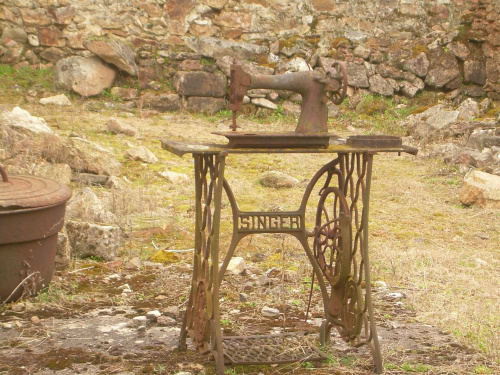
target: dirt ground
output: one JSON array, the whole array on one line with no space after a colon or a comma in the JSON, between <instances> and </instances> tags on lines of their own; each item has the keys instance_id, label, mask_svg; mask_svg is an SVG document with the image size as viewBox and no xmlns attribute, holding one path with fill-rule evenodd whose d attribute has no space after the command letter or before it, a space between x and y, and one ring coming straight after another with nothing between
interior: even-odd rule
<instances>
[{"instance_id":1,"label":"dirt ground","mask_svg":"<svg viewBox=\"0 0 500 375\"><path fill-rule=\"evenodd\" d=\"M133 185L123 202L139 195L147 197L147 212L166 206L170 210L160 222L129 226L127 247L116 261L73 260L68 269L56 271L50 288L38 296L0 307L0 374L175 374L181 372L193 374L215 374L215 365L209 356L199 354L190 348L186 351L177 350L181 322L191 281L193 204L192 185L176 186L164 182L158 175L159 167L124 161L126 175ZM439 162L406 156L379 156L376 161L371 222L374 279L382 282L374 283L374 305L386 374L500 374L500 368L494 358L453 327L463 327L462 313L478 321L478 301L489 311L484 324L498 330L498 305L491 289L498 287L498 247L500 232L497 213L480 209L465 210L457 201L458 177ZM319 295L314 294L310 319L305 323L309 268L290 264L303 264L305 257L293 242L271 235L263 239L264 246L245 241L240 254L247 260L247 270L242 276L226 276L221 289L222 326L226 335L305 331L309 341L316 345L322 313ZM120 110L90 111L84 105L55 112L43 107L25 104L31 114L43 117L62 136L75 131L116 150L117 155L127 142L146 145L160 157L160 167L187 174L192 173L192 158L169 155L158 146L161 138L214 142L220 139L210 131L227 129L229 118L207 118L182 114L123 115L123 120L140 129L140 136L132 140L119 138L104 131L106 120L119 114ZM335 332L330 346L322 349L327 356L325 361L279 365L227 367L227 374L372 374L373 364L367 347L349 348ZM329 159L326 155L304 160L299 155L266 159L262 155L238 160L228 168L237 194L253 189L257 193L267 191L254 182L263 171L280 167L302 181ZM258 204L256 209L287 209L284 198L298 199L304 191L302 186L263 199L249 198L242 205ZM177 253L171 264L152 263L149 256L158 248L189 250ZM274 130L283 126L242 121L242 125L254 130ZM262 317L261 310L264 305L276 306L284 313L275 318ZM141 214L140 209L132 206L116 204L114 214ZM133 319L156 310L161 314L161 319L152 318L145 324ZM272 285L258 286L255 279L269 271ZM94 188L105 203L117 197L101 188ZM480 233L483 239L479 246L469 244ZM473 262L476 257L489 265L484 267ZM283 260L279 250L286 247L287 260ZM342 124L334 132L346 133ZM462 292L475 287L475 295ZM81 119L75 130L74 118ZM288 270L290 278L281 277Z\"/></svg>"},{"instance_id":2,"label":"dirt ground","mask_svg":"<svg viewBox=\"0 0 500 375\"><path fill-rule=\"evenodd\" d=\"M18 302L3 310L1 317L2 327L0 331L0 374L173 374L184 371L194 374L214 374L214 363L209 358L190 349L184 353L177 350L183 304L178 303L188 293L189 269L184 263L167 266L148 263L140 270L127 268L121 262L80 264L82 271L55 275L53 288L60 293L73 293L74 299L63 302L54 295L55 302ZM401 374L411 372L431 374L472 374L478 366L486 364L484 357L472 349L458 343L454 335L427 324L422 324L415 319L416 314L408 309L385 288L376 288L374 292L380 341L382 346L386 374ZM370 354L366 348L350 348L335 334L330 346L325 349L329 359L325 362L315 362L311 367L298 363L278 366L236 366L231 373L261 374L307 374L370 374L372 366ZM315 312L316 318L304 324L304 312L297 308L288 311L286 324L282 318L263 318L249 307L247 311L238 301L222 303L223 318L232 322L224 328L225 334L233 333L231 327L241 324L253 333L268 333L277 329L283 332L302 330L310 333L309 340L316 341L321 312ZM133 325L133 318L156 309L171 319L164 323L150 321L144 329ZM227 277L222 289L227 291L222 296L229 295L250 279L248 275ZM249 292L252 300L265 291L265 286ZM124 295L122 286L126 284L133 291ZM150 290L162 290L151 295Z\"/></svg>"}]
</instances>

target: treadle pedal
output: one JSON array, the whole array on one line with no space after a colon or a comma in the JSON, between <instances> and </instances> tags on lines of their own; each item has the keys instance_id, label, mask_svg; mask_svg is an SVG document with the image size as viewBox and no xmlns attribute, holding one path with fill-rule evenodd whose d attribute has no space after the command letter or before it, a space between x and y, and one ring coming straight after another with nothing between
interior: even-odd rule
<instances>
[{"instance_id":1,"label":"treadle pedal","mask_svg":"<svg viewBox=\"0 0 500 375\"><path fill-rule=\"evenodd\" d=\"M227 336L222 338L222 343L224 351L224 359L226 364L243 364L247 365L256 364L273 364L288 363L306 361L317 361L327 359L326 355L308 341L304 332L249 336Z\"/></svg>"}]
</instances>

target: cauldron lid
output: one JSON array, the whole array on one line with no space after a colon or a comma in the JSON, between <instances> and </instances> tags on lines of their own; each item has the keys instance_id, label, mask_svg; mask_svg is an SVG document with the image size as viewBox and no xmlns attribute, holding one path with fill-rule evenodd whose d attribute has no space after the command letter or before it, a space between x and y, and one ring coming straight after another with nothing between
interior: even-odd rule
<instances>
[{"instance_id":1,"label":"cauldron lid","mask_svg":"<svg viewBox=\"0 0 500 375\"><path fill-rule=\"evenodd\" d=\"M70 198L72 193L70 188L55 181L50 179L36 176L15 176L7 175L0 165L0 171L2 175L0 179L0 211L5 210L10 210L28 208L33 208L49 206L65 202Z\"/></svg>"}]
</instances>

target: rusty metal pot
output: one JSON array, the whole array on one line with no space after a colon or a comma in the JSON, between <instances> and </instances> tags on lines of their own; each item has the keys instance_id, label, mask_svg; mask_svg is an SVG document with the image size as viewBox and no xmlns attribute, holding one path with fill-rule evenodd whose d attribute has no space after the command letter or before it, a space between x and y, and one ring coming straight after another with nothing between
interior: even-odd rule
<instances>
[{"instance_id":1,"label":"rusty metal pot","mask_svg":"<svg viewBox=\"0 0 500 375\"><path fill-rule=\"evenodd\" d=\"M0 165L0 303L14 301L27 294L34 295L50 283L54 269L58 232L63 228L66 202L71 198L71 190L67 187L49 179L35 176L8 176L4 169Z\"/></svg>"}]
</instances>

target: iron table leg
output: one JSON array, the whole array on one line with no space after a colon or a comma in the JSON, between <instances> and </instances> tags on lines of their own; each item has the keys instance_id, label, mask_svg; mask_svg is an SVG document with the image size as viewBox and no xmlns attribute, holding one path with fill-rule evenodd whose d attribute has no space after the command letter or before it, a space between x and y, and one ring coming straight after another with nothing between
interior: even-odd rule
<instances>
[{"instance_id":1,"label":"iron table leg","mask_svg":"<svg viewBox=\"0 0 500 375\"><path fill-rule=\"evenodd\" d=\"M212 352L216 362L217 375L224 375L224 367L221 330L220 323L219 294L219 241L221 202L224 179L225 161L226 154L221 153L217 155L194 155L195 173L195 206L196 211L195 222L195 246L191 287L187 308L181 328L179 350L185 350L187 335L192 338L194 346L201 352Z\"/></svg>"}]
</instances>

